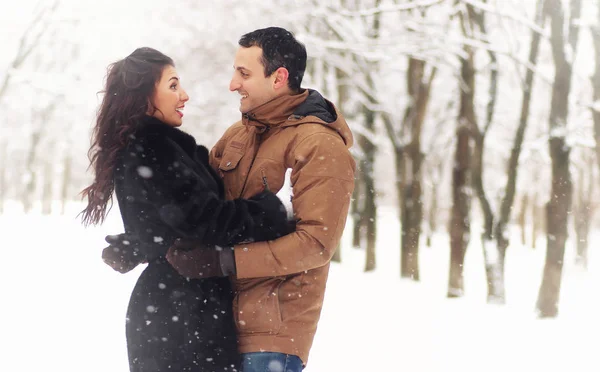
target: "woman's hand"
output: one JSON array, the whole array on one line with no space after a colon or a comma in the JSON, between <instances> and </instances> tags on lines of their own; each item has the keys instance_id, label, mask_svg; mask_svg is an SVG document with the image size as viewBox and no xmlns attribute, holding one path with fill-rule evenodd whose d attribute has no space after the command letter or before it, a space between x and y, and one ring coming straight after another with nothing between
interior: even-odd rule
<instances>
[{"instance_id":1,"label":"woman's hand","mask_svg":"<svg viewBox=\"0 0 600 372\"><path fill-rule=\"evenodd\" d=\"M197 241L182 239L177 239L174 244L167 252L166 259L180 275L192 279L198 279L229 276L235 273L235 261L232 247L223 248L218 246L204 246Z\"/></svg>"},{"instance_id":2,"label":"woman's hand","mask_svg":"<svg viewBox=\"0 0 600 372\"><path fill-rule=\"evenodd\" d=\"M124 234L106 236L105 240L111 245L103 249L102 254L102 258L104 262L116 271L120 273L126 273L132 270L146 260L141 253L140 253L135 240L131 237Z\"/></svg>"}]
</instances>

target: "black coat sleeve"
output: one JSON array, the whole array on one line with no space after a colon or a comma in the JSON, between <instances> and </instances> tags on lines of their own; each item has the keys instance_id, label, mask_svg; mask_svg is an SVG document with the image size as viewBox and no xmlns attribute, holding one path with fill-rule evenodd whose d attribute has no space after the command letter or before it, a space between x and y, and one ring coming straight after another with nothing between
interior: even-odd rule
<instances>
[{"instance_id":1,"label":"black coat sleeve","mask_svg":"<svg viewBox=\"0 0 600 372\"><path fill-rule=\"evenodd\" d=\"M131 189L135 191L137 200L146 204L144 209L154 215L154 219L167 225L175 237L183 237L196 239L207 245L229 246L243 241L272 240L289 232L285 210L282 204L274 194L265 192L248 199L225 200L220 197L218 188L208 169L208 164L189 163L195 161L174 141L167 137L153 136L146 139L141 154L134 156L128 167L128 175L134 185Z\"/></svg>"}]
</instances>

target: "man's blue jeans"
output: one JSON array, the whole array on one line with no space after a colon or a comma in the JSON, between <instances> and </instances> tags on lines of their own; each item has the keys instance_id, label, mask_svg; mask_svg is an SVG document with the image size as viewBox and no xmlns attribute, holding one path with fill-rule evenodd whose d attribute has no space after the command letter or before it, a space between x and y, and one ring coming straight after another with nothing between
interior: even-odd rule
<instances>
[{"instance_id":1,"label":"man's blue jeans","mask_svg":"<svg viewBox=\"0 0 600 372\"><path fill-rule=\"evenodd\" d=\"M303 365L301 360L298 356L273 352L254 352L252 353L248 353L242 354L242 363L241 372L301 372L303 369Z\"/></svg>"}]
</instances>

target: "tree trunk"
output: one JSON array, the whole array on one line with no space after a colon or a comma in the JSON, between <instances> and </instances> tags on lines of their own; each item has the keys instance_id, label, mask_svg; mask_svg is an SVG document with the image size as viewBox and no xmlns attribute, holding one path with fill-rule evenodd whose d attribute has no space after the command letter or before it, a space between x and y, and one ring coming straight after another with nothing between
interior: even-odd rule
<instances>
[{"instance_id":1,"label":"tree trunk","mask_svg":"<svg viewBox=\"0 0 600 372\"><path fill-rule=\"evenodd\" d=\"M25 170L24 186L22 193L22 200L24 212L29 213L33 207L36 184L35 161L38 144L42 134L38 131L33 131L31 138L31 143L28 154Z\"/></svg>"},{"instance_id":2,"label":"tree trunk","mask_svg":"<svg viewBox=\"0 0 600 372\"><path fill-rule=\"evenodd\" d=\"M451 212L450 229L450 262L449 279L447 297L461 297L464 293L463 275L464 259L470 238L471 171L471 144L470 134L471 128L477 127L474 108L475 80L474 51L468 46L464 46L465 57L461 57L460 107L457 119L456 146L454 161L452 184L452 197L453 203ZM464 16L461 12L461 19L464 23Z\"/></svg>"},{"instance_id":3,"label":"tree trunk","mask_svg":"<svg viewBox=\"0 0 600 372\"><path fill-rule=\"evenodd\" d=\"M346 75L338 68L327 66L329 76L333 72L335 79L335 86L334 88L337 94L337 104L339 112L345 112L345 105L348 98L347 85L345 81ZM340 242L334 253L332 257L332 261L336 262L341 263L342 259L341 252L342 247ZM351 209L350 213L352 214L356 213L355 207L355 201L353 200L351 204ZM328 87L327 81L329 80L326 78L323 85Z\"/></svg>"},{"instance_id":4,"label":"tree trunk","mask_svg":"<svg viewBox=\"0 0 600 372\"><path fill-rule=\"evenodd\" d=\"M362 174L365 190L365 206L366 242L367 240L366 254L365 271L370 271L375 270L376 266L377 217L377 212L375 178L374 169L376 150L375 144L369 139L362 136L363 140L364 161L364 170ZM365 122L365 129L370 133L375 135L375 120L376 114L371 107L363 107ZM369 36L374 40L378 39L380 27L380 17L377 13L373 18L372 26L369 32ZM367 85L371 91L376 91L376 87L371 75L367 75ZM372 96L367 97L370 105L378 104ZM377 69L376 64L368 62L370 69ZM379 6L381 0L375 0L375 7Z\"/></svg>"},{"instance_id":5,"label":"tree trunk","mask_svg":"<svg viewBox=\"0 0 600 372\"><path fill-rule=\"evenodd\" d=\"M363 180L365 204L363 216L366 228L366 256L365 271L373 271L376 267L376 251L377 231L376 227L377 221L377 217L376 194L374 176L375 147L371 140L361 136L363 141L361 146L365 154L365 158L362 165L363 170L361 177ZM366 123L366 127L371 130L373 129L375 120L375 113L369 110L365 113Z\"/></svg>"},{"instance_id":6,"label":"tree trunk","mask_svg":"<svg viewBox=\"0 0 600 372\"><path fill-rule=\"evenodd\" d=\"M407 73L407 89L411 99L405 113L403 128L410 132L411 143L404 149L404 166L402 170L400 186L398 194L401 205L401 277L419 281L419 244L423 217L422 190L421 184L423 155L421 149L421 135L430 95L430 88L436 73L436 68L432 69L430 76L426 78L426 62L410 57ZM397 162L402 154L396 152Z\"/></svg>"},{"instance_id":7,"label":"tree trunk","mask_svg":"<svg viewBox=\"0 0 600 372\"><path fill-rule=\"evenodd\" d=\"M465 253L470 239L470 220L469 213L470 209L469 174L469 169L471 153L470 144L470 138L467 127L460 126L457 131L457 141L455 155L455 165L453 170L452 187L452 193L453 203L451 212L450 229L450 265L448 289L448 297L460 297L464 294L463 275L463 269Z\"/></svg>"},{"instance_id":8,"label":"tree trunk","mask_svg":"<svg viewBox=\"0 0 600 372\"><path fill-rule=\"evenodd\" d=\"M394 147L396 178L396 188L400 226L399 232L400 232L399 242L400 246L400 269L401 277L404 277L406 268L404 266L408 261L407 254L409 253L405 251L406 230L407 224L406 220L407 208L405 197L405 193L407 174L406 170L408 161L405 153L406 151L404 146ZM407 107L407 114L409 110Z\"/></svg>"},{"instance_id":9,"label":"tree trunk","mask_svg":"<svg viewBox=\"0 0 600 372\"><path fill-rule=\"evenodd\" d=\"M43 180L42 199L42 214L46 215L50 215L52 211L52 206L53 198L52 194L53 182L53 172L52 165L48 160L44 164Z\"/></svg>"},{"instance_id":10,"label":"tree trunk","mask_svg":"<svg viewBox=\"0 0 600 372\"><path fill-rule=\"evenodd\" d=\"M592 39L594 44L595 54L595 72L592 78L594 105L592 112L594 125L595 147L596 152L597 164L600 170L600 0L597 0L597 24L592 29Z\"/></svg>"},{"instance_id":11,"label":"tree trunk","mask_svg":"<svg viewBox=\"0 0 600 372\"><path fill-rule=\"evenodd\" d=\"M431 183L431 196L429 208L428 213L428 228L426 240L426 245L431 248L432 244L432 236L437 230L437 226L438 202L439 178L440 180L443 169L443 164L440 160L440 164L436 166L439 168L438 177L432 176L430 181Z\"/></svg>"},{"instance_id":12,"label":"tree trunk","mask_svg":"<svg viewBox=\"0 0 600 372\"><path fill-rule=\"evenodd\" d=\"M429 208L427 215L428 215L428 224L426 240L426 246L430 248L432 247L432 239L433 235L436 230L437 226L436 213L437 215L437 184L432 185L431 198Z\"/></svg>"},{"instance_id":13,"label":"tree trunk","mask_svg":"<svg viewBox=\"0 0 600 372\"><path fill-rule=\"evenodd\" d=\"M356 248L361 248L362 238L364 234L364 230L363 227L365 226L364 219L364 206L361 207L362 202L360 201L364 199L363 194L364 194L363 189L362 179L360 175L361 170L359 168L355 180L355 188L351 205L351 214L353 221L353 225L352 246Z\"/></svg>"},{"instance_id":14,"label":"tree trunk","mask_svg":"<svg viewBox=\"0 0 600 372\"><path fill-rule=\"evenodd\" d=\"M576 260L576 264L587 270L588 266L588 241L590 226L590 222L592 215L592 203L590 199L593 191L593 169L590 169L587 178L583 170L580 170L577 185L577 196L574 211L574 223L577 241ZM593 166L593 162L591 162L590 166ZM586 177L589 181L587 182Z\"/></svg>"},{"instance_id":15,"label":"tree trunk","mask_svg":"<svg viewBox=\"0 0 600 372\"><path fill-rule=\"evenodd\" d=\"M70 155L67 155L64 160L63 178L61 194L61 199L62 203L61 208L61 214L64 215L66 211L66 207L68 202L71 198L70 199L69 187L71 182L72 166L72 159Z\"/></svg>"},{"instance_id":16,"label":"tree trunk","mask_svg":"<svg viewBox=\"0 0 600 372\"><path fill-rule=\"evenodd\" d=\"M501 255L505 252L509 245L509 235L507 231L507 226L510 219L511 212L516 194L516 185L518 173L519 158L521 153L522 145L529 118L530 106L534 80L534 71L527 68L523 88L523 95L519 123L514 139L510 157L507 167L507 182L500 208L500 212L497 224L495 228L495 234L499 251ZM528 59L530 65L535 66L537 62L541 35L537 31L532 31L531 36L531 40L530 51ZM535 23L543 29L545 17L545 9L546 5L545 0L538 0L536 6ZM534 200L532 204L534 213L532 220L532 247L535 248L537 231L539 226L539 219L536 215L537 201L537 194L534 194Z\"/></svg>"},{"instance_id":17,"label":"tree trunk","mask_svg":"<svg viewBox=\"0 0 600 372\"><path fill-rule=\"evenodd\" d=\"M537 238L540 234L540 231L544 231L544 218L545 220L544 209L539 205L539 201L537 195L536 195L532 204L531 212L532 214L532 220L531 241L531 245L532 249L536 249L537 245Z\"/></svg>"},{"instance_id":18,"label":"tree trunk","mask_svg":"<svg viewBox=\"0 0 600 372\"><path fill-rule=\"evenodd\" d=\"M480 129L474 114L472 119L466 121L470 126L474 144L472 171L473 188L479 201L483 217L483 232L481 237L487 281L488 292L487 303L497 303L501 304L505 303L504 278L504 251L500 252L503 248L497 246L494 237L494 228L495 216L485 191L483 180L484 168L483 162L486 136L492 124L497 98L498 74L498 65L496 56L494 52L488 51L491 63L489 97L484 128ZM483 35L487 34L484 12L476 12L471 5L467 5L467 10L469 17L469 25L473 20L478 26ZM466 28L463 21L462 26L467 37ZM474 112L474 107L468 110Z\"/></svg>"},{"instance_id":19,"label":"tree trunk","mask_svg":"<svg viewBox=\"0 0 600 372\"><path fill-rule=\"evenodd\" d=\"M504 269L504 254L500 253L493 235L494 217L491 207L487 199L483 185L483 167L484 135L479 134L475 136L474 144L472 174L474 188L481 206L484 222L483 231L481 235L487 283L487 303L505 304Z\"/></svg>"},{"instance_id":20,"label":"tree trunk","mask_svg":"<svg viewBox=\"0 0 600 372\"><path fill-rule=\"evenodd\" d=\"M529 209L529 198L528 194L524 194L521 199L521 203L519 213L518 219L518 223L520 228L520 236L522 246L526 245L526 240L527 212Z\"/></svg>"},{"instance_id":21,"label":"tree trunk","mask_svg":"<svg viewBox=\"0 0 600 372\"><path fill-rule=\"evenodd\" d=\"M362 162L359 159L357 172L355 178L355 187L353 193L350 210L350 215L353 221L352 244L353 248L361 248L361 244L364 236L364 201L364 189L361 176L362 171L361 166ZM346 104L349 98L347 74L339 68L335 68L335 75L337 86L338 104L338 110L344 114L347 120L350 119L350 115L346 111Z\"/></svg>"},{"instance_id":22,"label":"tree trunk","mask_svg":"<svg viewBox=\"0 0 600 372\"><path fill-rule=\"evenodd\" d=\"M7 163L7 158L8 150L7 152L8 143L3 141L0 145L0 214L4 214L4 204L6 199L7 189L6 176Z\"/></svg>"},{"instance_id":23,"label":"tree trunk","mask_svg":"<svg viewBox=\"0 0 600 372\"><path fill-rule=\"evenodd\" d=\"M572 182L569 168L570 162L570 147L565 138L568 114L568 99L570 94L572 67L571 61L574 60L579 26L573 24L573 20L579 20L581 1L575 0L571 2L571 19L569 23L569 44L572 51L571 56L567 59L565 47L567 40L564 36L564 18L561 0L548 0L549 4L548 8L551 21L551 40L553 57L555 65L555 77L553 85L549 122L549 143L552 166L552 178L550 199L546 207L547 231L547 250L542 283L538 295L537 308L540 317L557 317L565 248L568 232L568 217L571 210L572 194Z\"/></svg>"}]
</instances>

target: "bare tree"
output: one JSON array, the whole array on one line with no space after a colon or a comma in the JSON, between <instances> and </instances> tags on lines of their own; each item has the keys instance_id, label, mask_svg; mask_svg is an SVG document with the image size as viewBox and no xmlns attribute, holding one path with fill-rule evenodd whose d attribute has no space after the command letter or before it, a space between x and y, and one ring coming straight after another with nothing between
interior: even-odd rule
<instances>
[{"instance_id":1,"label":"bare tree","mask_svg":"<svg viewBox=\"0 0 600 372\"><path fill-rule=\"evenodd\" d=\"M419 281L419 263L418 259L419 245L423 215L422 190L422 167L424 155L421 148L421 136L431 90L431 86L437 71L436 66L428 68L426 61L409 56L406 74L407 91L409 96L409 102L404 114L399 130L395 130L389 115L384 115L384 122L390 139L394 148L396 168L396 180L401 226L401 254L400 271L401 277ZM410 139L403 141L404 137Z\"/></svg>"},{"instance_id":2,"label":"bare tree","mask_svg":"<svg viewBox=\"0 0 600 372\"><path fill-rule=\"evenodd\" d=\"M465 253L470 240L471 174L472 149L470 132L472 127L476 127L477 123L474 106L475 82L474 49L466 43L463 47L464 54L459 57L461 62L460 84L460 101L457 122L454 164L452 175L452 206L449 230L450 234L450 265L447 297L460 297L464 294L463 271ZM465 37L469 37L473 26L472 11L465 12L461 10L459 14L461 28ZM472 5L466 5L467 9Z\"/></svg>"},{"instance_id":3,"label":"bare tree","mask_svg":"<svg viewBox=\"0 0 600 372\"><path fill-rule=\"evenodd\" d=\"M364 209L364 200L363 182L360 177L361 173L360 168L357 167L357 170L355 178L355 188L353 194L350 213L353 221L352 244L353 248L361 248L364 234L365 221L363 209Z\"/></svg>"},{"instance_id":4,"label":"bare tree","mask_svg":"<svg viewBox=\"0 0 600 372\"><path fill-rule=\"evenodd\" d=\"M501 276L501 268L504 262L499 262L497 250L494 246L493 227L495 215L485 190L483 182L484 165L483 160L485 139L492 125L497 98L498 72L499 67L495 51L488 50L490 61L490 83L489 98L484 128L480 129L475 118L466 121L470 126L470 133L473 139L472 176L472 185L480 204L484 220L483 232L481 237L488 285L488 302L500 302L493 293L504 290L496 287L504 288ZM487 31L484 11L476 11L472 6L466 5L468 19L473 22L469 34L473 34L475 25L483 37L486 37Z\"/></svg>"},{"instance_id":5,"label":"bare tree","mask_svg":"<svg viewBox=\"0 0 600 372\"><path fill-rule=\"evenodd\" d=\"M432 235L437 231L438 225L439 201L439 191L444 165L443 158L438 157L437 162L431 166L431 170L428 177L431 187L427 217L426 242L427 247L432 247Z\"/></svg>"},{"instance_id":6,"label":"bare tree","mask_svg":"<svg viewBox=\"0 0 600 372\"><path fill-rule=\"evenodd\" d=\"M595 144L597 163L600 170L600 0L597 0L597 23L592 27L592 31L595 54L595 72L592 78L593 92L594 103L592 112L593 116Z\"/></svg>"},{"instance_id":7,"label":"bare tree","mask_svg":"<svg viewBox=\"0 0 600 372\"><path fill-rule=\"evenodd\" d=\"M549 146L552 165L552 177L550 199L546 207L547 231L547 250L542 283L539 290L537 308L540 317L557 317L565 248L568 232L568 217L571 210L572 196L572 185L570 169L570 156L571 146L566 142L569 97L571 88L571 78L579 31L579 26L575 23L579 20L581 9L581 0L570 0L570 16L566 28L563 6L560 0L548 0L547 13L551 22L551 43L553 58L555 66L555 77L553 85L549 121ZM564 34L568 29L568 35Z\"/></svg>"},{"instance_id":8,"label":"bare tree","mask_svg":"<svg viewBox=\"0 0 600 372\"><path fill-rule=\"evenodd\" d=\"M6 197L7 184L6 180L7 166L8 142L3 140L0 144L0 214L4 213L4 204Z\"/></svg>"},{"instance_id":9,"label":"bare tree","mask_svg":"<svg viewBox=\"0 0 600 372\"><path fill-rule=\"evenodd\" d=\"M42 202L42 214L48 215L52 213L53 195L54 168L54 165L51 159L45 159L42 161L43 173L43 182L41 202ZM51 154L54 146L52 143L49 147L49 151Z\"/></svg>"},{"instance_id":10,"label":"bare tree","mask_svg":"<svg viewBox=\"0 0 600 372\"><path fill-rule=\"evenodd\" d=\"M364 158L360 160L361 174L361 178L363 181L365 202L363 211L366 225L366 252L365 271L373 271L376 267L377 216L376 189L374 167L375 163L376 147L372 139L363 134L359 135L358 143L364 154ZM366 95L367 104L363 105L364 128L369 133L375 133L375 124L377 113L373 108L378 102L372 95ZM373 15L371 25L367 27L367 32L369 38L375 41L379 38L380 28L380 14ZM362 70L376 70L377 66L375 62L370 62L359 57L356 57L357 63L363 66ZM366 83L369 91L373 92L376 90L374 80L372 74L367 74L366 79ZM380 0L375 0L375 8L379 6Z\"/></svg>"},{"instance_id":11,"label":"bare tree","mask_svg":"<svg viewBox=\"0 0 600 372\"><path fill-rule=\"evenodd\" d=\"M346 105L349 99L348 85L347 81L347 75L343 71L338 68L329 65L328 68L335 70L335 78L337 93L337 107L339 111L343 113L346 112ZM337 248L332 258L333 261L337 262L341 262L341 243ZM351 213L361 215L361 214L356 212L357 204L356 196L356 192L352 201L351 209L352 207ZM361 221L354 218L354 223L359 225L359 230ZM360 239L360 236L352 238L356 239ZM359 243L360 246L360 240Z\"/></svg>"},{"instance_id":12,"label":"bare tree","mask_svg":"<svg viewBox=\"0 0 600 372\"><path fill-rule=\"evenodd\" d=\"M587 270L588 266L589 236L591 222L595 211L599 204L595 200L594 196L597 182L595 175L595 170L594 153L587 148L581 148L582 160L580 164L575 167L577 175L576 189L573 212L576 237L576 264Z\"/></svg>"},{"instance_id":13,"label":"bare tree","mask_svg":"<svg viewBox=\"0 0 600 372\"><path fill-rule=\"evenodd\" d=\"M359 143L365 154L365 158L361 162L362 173L361 178L363 179L365 204L364 209L364 215L366 227L366 254L365 271L373 271L376 267L376 252L377 230L377 213L376 192L374 168L376 151L376 148L372 140L361 134L359 138ZM374 132L376 113L370 109L365 107L364 111L365 127L368 130Z\"/></svg>"},{"instance_id":14,"label":"bare tree","mask_svg":"<svg viewBox=\"0 0 600 372\"><path fill-rule=\"evenodd\" d=\"M40 44L42 37L50 25L49 17L56 9L60 1L56 0L51 3L50 6L42 7L36 11L36 13L26 28L20 39L17 52L9 67L8 72L4 77L0 86L0 101L1 101L8 88L13 71L18 70L25 62L31 54Z\"/></svg>"},{"instance_id":15,"label":"bare tree","mask_svg":"<svg viewBox=\"0 0 600 372\"><path fill-rule=\"evenodd\" d=\"M63 169L62 185L61 190L61 214L65 215L67 203L70 199L70 187L72 179L72 156L67 153L64 158Z\"/></svg>"},{"instance_id":16,"label":"bare tree","mask_svg":"<svg viewBox=\"0 0 600 372\"><path fill-rule=\"evenodd\" d=\"M497 90L497 60L493 52L488 51L491 62L494 66L490 75L490 98L487 111L485 127L481 130L474 126L472 131L474 135L473 180L474 188L480 202L484 218L484 227L482 237L487 280L488 293L487 302L505 304L505 291L504 270L506 250L509 244L508 234L506 230L514 202L520 154L528 121L534 77L534 70L530 68L526 70L526 74L523 87L523 95L519 123L514 138L510 158L507 164L507 181L498 213L496 214L492 208L485 191L483 184L483 158L485 137L492 123ZM538 54L541 34L534 28L531 32L531 43L528 61L530 66L535 66ZM543 27L543 14L544 0L538 0L536 8L535 25ZM520 215L522 228L522 240L524 241L525 212L528 204L527 194L523 196L521 207L522 211ZM473 15L483 34L486 35L484 12Z\"/></svg>"},{"instance_id":17,"label":"bare tree","mask_svg":"<svg viewBox=\"0 0 600 372\"><path fill-rule=\"evenodd\" d=\"M529 195L526 191L522 196L520 200L521 200L517 219L520 230L520 240L522 245L526 245L527 233L527 213L530 209Z\"/></svg>"}]
</instances>

